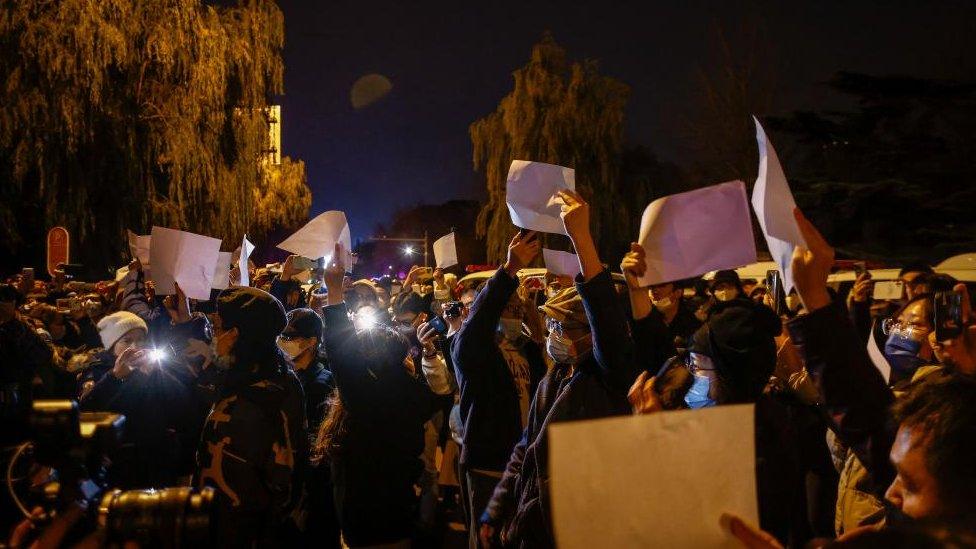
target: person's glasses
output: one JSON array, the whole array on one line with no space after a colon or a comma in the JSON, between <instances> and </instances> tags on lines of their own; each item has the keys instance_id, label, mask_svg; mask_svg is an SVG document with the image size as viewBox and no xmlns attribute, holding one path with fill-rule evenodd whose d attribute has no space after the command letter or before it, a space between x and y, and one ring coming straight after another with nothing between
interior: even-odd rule
<instances>
[{"instance_id":1,"label":"person's glasses","mask_svg":"<svg viewBox=\"0 0 976 549\"><path fill-rule=\"evenodd\" d=\"M915 340L923 340L932 329L922 325L902 322L891 318L885 320L881 327L885 335L893 335L900 336Z\"/></svg>"},{"instance_id":2,"label":"person's glasses","mask_svg":"<svg viewBox=\"0 0 976 549\"><path fill-rule=\"evenodd\" d=\"M709 357L696 353L688 353L685 358L685 364L691 374L695 374L699 372L703 372L714 371L715 369L714 365Z\"/></svg>"},{"instance_id":3,"label":"person's glasses","mask_svg":"<svg viewBox=\"0 0 976 549\"><path fill-rule=\"evenodd\" d=\"M563 327L561 323L551 318L546 318L546 328L548 332L553 334L559 337L563 337Z\"/></svg>"}]
</instances>

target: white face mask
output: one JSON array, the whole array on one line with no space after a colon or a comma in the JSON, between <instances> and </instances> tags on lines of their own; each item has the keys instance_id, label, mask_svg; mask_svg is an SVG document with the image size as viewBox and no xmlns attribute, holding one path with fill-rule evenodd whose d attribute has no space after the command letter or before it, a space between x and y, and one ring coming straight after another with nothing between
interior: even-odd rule
<instances>
[{"instance_id":1,"label":"white face mask","mask_svg":"<svg viewBox=\"0 0 976 549\"><path fill-rule=\"evenodd\" d=\"M279 336L276 342L279 349L290 359L294 359L306 351L310 347L306 343L300 340L288 340L284 339Z\"/></svg>"},{"instance_id":2,"label":"white face mask","mask_svg":"<svg viewBox=\"0 0 976 549\"><path fill-rule=\"evenodd\" d=\"M713 293L716 299L723 302L730 301L736 297L737 293L736 289L721 289L719 290L715 290Z\"/></svg>"},{"instance_id":3,"label":"white face mask","mask_svg":"<svg viewBox=\"0 0 976 549\"><path fill-rule=\"evenodd\" d=\"M659 311L664 312L672 306L672 301L669 297L665 297L659 300L652 300L653 306L659 310Z\"/></svg>"},{"instance_id":4,"label":"white face mask","mask_svg":"<svg viewBox=\"0 0 976 549\"><path fill-rule=\"evenodd\" d=\"M577 358L573 351L572 343L554 334L550 333L546 341L546 351L556 364L571 364L575 363Z\"/></svg>"}]
</instances>

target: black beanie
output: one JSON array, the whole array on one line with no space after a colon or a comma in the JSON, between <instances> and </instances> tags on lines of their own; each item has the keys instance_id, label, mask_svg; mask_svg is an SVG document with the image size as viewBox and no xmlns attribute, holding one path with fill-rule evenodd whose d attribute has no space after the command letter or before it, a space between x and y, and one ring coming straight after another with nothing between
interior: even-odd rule
<instances>
[{"instance_id":1,"label":"black beanie","mask_svg":"<svg viewBox=\"0 0 976 549\"><path fill-rule=\"evenodd\" d=\"M223 329L238 328L242 337L258 341L272 340L278 336L286 326L286 318L283 306L273 295L253 287L234 287L221 292L217 300L217 312L220 317Z\"/></svg>"},{"instance_id":2,"label":"black beanie","mask_svg":"<svg viewBox=\"0 0 976 549\"><path fill-rule=\"evenodd\" d=\"M323 325L322 319L312 309L304 308L298 308L292 310L287 313L287 325L282 334L286 335L304 338L315 337L321 341L322 337Z\"/></svg>"},{"instance_id":3,"label":"black beanie","mask_svg":"<svg viewBox=\"0 0 976 549\"><path fill-rule=\"evenodd\" d=\"M746 300L719 303L707 322L692 337L690 351L708 356L712 359L724 389L727 402L751 402L760 395L775 367L776 357L775 337L782 331L781 321L769 307Z\"/></svg>"}]
</instances>

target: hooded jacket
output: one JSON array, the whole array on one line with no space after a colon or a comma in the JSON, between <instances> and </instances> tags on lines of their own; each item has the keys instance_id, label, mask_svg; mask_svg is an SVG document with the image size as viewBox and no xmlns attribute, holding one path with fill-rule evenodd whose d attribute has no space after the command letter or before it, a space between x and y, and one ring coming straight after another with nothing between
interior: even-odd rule
<instances>
[{"instance_id":1,"label":"hooded jacket","mask_svg":"<svg viewBox=\"0 0 976 549\"><path fill-rule=\"evenodd\" d=\"M524 547L551 547L555 545L550 512L547 428L552 422L590 419L631 413L627 393L638 372L624 311L618 300L608 271L604 270L588 282L577 276L576 288L581 297L592 334L593 353L578 363L571 376L569 367L558 365L549 371L539 384L530 410L528 425L513 451L505 471L481 520L503 530L505 539Z\"/></svg>"}]
</instances>

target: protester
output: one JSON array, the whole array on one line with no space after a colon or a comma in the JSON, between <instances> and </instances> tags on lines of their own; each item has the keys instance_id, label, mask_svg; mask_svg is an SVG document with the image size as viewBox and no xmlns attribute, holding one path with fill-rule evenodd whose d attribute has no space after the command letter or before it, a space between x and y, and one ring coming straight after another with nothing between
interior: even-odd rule
<instances>
[{"instance_id":1,"label":"protester","mask_svg":"<svg viewBox=\"0 0 976 549\"><path fill-rule=\"evenodd\" d=\"M463 439L460 461L466 499L470 513L469 547L476 549L478 545L479 518L503 474L512 451L527 424L532 395L546 368L540 349L531 339L523 337L523 320L527 304L518 293L519 283L517 272L526 266L539 254L540 244L534 232L514 236L509 246L507 261L489 280L472 305L468 316L455 336L451 348L460 394L460 418L463 425Z\"/></svg>"},{"instance_id":2,"label":"protester","mask_svg":"<svg viewBox=\"0 0 976 549\"><path fill-rule=\"evenodd\" d=\"M595 418L629 413L627 391L637 373L625 315L615 292L609 272L602 265L589 229L589 205L573 191L560 191L561 219L579 257L581 273L576 280L576 287L565 289L542 305L549 331L546 343L547 354L555 363L540 383L534 396L527 426L511 455L504 473L481 519L480 539L485 546L504 545L530 547L555 547L550 506L547 429L552 422ZM517 235L510 246L510 255L517 255L525 241Z\"/></svg>"},{"instance_id":3,"label":"protester","mask_svg":"<svg viewBox=\"0 0 976 549\"><path fill-rule=\"evenodd\" d=\"M420 456L424 445L423 426L433 412L433 394L418 376L408 338L398 331L382 325L356 330L343 300L342 281L345 270L339 246L325 273L325 283L328 289L329 305L324 309L325 321L324 343L338 390L338 398L321 427L316 445L318 453L327 457L331 464L336 506L344 543L351 547L381 545L395 547L408 546L413 530L416 499L414 487L422 471Z\"/></svg>"},{"instance_id":4,"label":"protester","mask_svg":"<svg viewBox=\"0 0 976 549\"><path fill-rule=\"evenodd\" d=\"M299 381L289 369L276 344L277 337L286 326L285 312L280 302L270 294L255 288L239 287L226 290L218 296L214 327L216 350L215 368L222 370L217 386L219 398L206 421L198 453L197 485L213 487L216 491L213 519L218 541L222 546L237 546L270 542L293 503L293 478L296 464L306 460L305 419L302 388Z\"/></svg>"}]
</instances>

